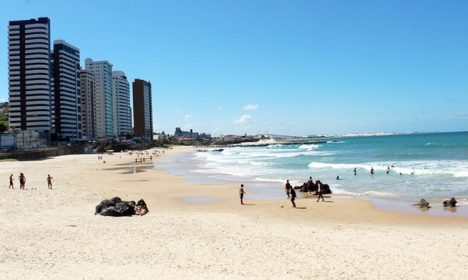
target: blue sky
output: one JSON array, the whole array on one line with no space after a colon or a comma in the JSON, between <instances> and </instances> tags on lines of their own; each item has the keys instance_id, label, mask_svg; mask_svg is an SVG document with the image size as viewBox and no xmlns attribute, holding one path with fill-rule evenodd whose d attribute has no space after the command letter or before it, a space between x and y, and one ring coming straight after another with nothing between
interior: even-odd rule
<instances>
[{"instance_id":1,"label":"blue sky","mask_svg":"<svg viewBox=\"0 0 468 280\"><path fill-rule=\"evenodd\" d=\"M154 120L156 130L173 133L175 126L217 134L240 133L270 133L294 135L329 133L438 131L468 130L468 1L258 1L253 0L227 1L109 1L46 1L30 0L26 1L3 1L0 13L0 23L3 27L0 38L0 100L8 99L7 29L8 21L46 16L51 19L52 40L63 39L80 48L82 61L88 56L96 60L109 60L116 70L123 70L129 79L140 78L151 81L153 85Z\"/></svg>"}]
</instances>

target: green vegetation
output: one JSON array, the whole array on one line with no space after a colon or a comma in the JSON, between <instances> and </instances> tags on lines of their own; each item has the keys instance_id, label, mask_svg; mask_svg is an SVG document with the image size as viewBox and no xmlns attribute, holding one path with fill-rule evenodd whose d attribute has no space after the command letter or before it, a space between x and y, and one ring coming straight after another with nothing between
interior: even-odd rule
<instances>
[{"instance_id":1,"label":"green vegetation","mask_svg":"<svg viewBox=\"0 0 468 280\"><path fill-rule=\"evenodd\" d=\"M157 140L156 140L151 143L151 147L156 147L167 148L170 146L175 145L179 145L179 143L177 139L173 136L168 136L170 137L161 137Z\"/></svg>"},{"instance_id":2,"label":"green vegetation","mask_svg":"<svg viewBox=\"0 0 468 280\"><path fill-rule=\"evenodd\" d=\"M9 126L8 119L8 103L0 103L0 133L4 132L8 130L8 124Z\"/></svg>"}]
</instances>

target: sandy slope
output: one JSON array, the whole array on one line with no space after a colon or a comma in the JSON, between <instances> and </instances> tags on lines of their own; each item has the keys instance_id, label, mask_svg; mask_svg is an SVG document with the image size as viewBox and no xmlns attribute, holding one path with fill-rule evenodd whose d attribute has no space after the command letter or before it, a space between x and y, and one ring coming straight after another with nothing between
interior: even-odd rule
<instances>
[{"instance_id":1,"label":"sandy slope","mask_svg":"<svg viewBox=\"0 0 468 280\"><path fill-rule=\"evenodd\" d=\"M0 162L0 178L5 178L0 190L0 279L123 279L137 277L141 279L398 279L437 279L441 278L464 279L468 272L468 222L463 219L435 218L388 213L376 211L367 203L353 200L333 199L334 203L317 203L308 199L299 200L298 205L307 209L293 209L285 202L286 208L280 208L278 201L255 202L243 207L238 204L236 187L232 186L188 186L183 183L183 178L171 177L160 171L152 170L135 174L119 174L128 171L125 166L134 159L127 155L105 156L106 164L98 162L95 155L60 157L43 161L23 162ZM150 208L150 214L143 217L117 218L94 216L94 205L102 199L116 194L125 199L137 200L144 197ZM20 171L24 172L28 180L26 191L7 190L8 176L11 171L17 176ZM218 198L218 202L198 205L187 205L182 199L188 196L210 196ZM45 179L49 172L54 178L55 190L47 190Z\"/></svg>"}]
</instances>

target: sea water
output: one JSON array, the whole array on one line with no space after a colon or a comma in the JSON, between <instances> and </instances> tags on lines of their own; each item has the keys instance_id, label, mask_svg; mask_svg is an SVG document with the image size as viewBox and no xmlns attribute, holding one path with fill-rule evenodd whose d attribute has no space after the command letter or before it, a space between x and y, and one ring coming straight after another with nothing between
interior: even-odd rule
<instances>
[{"instance_id":1,"label":"sea water","mask_svg":"<svg viewBox=\"0 0 468 280\"><path fill-rule=\"evenodd\" d=\"M403 201L415 201L421 198L440 200L455 197L462 203L466 203L468 196L468 132L457 132L455 133L442 133L330 138L321 138L322 144L290 145L273 144L268 146L254 147L229 147L220 152L198 152L179 159L179 163L183 162L185 167L183 172L175 175L184 175L194 182L205 183L223 181L249 182L256 187L256 192L271 195L267 198L284 197L283 187L287 178L295 185L300 185L311 177L315 180L319 180L330 185L335 195L391 199ZM370 174L371 167L375 170L375 174ZM357 175L352 172L356 169Z\"/></svg>"}]
</instances>

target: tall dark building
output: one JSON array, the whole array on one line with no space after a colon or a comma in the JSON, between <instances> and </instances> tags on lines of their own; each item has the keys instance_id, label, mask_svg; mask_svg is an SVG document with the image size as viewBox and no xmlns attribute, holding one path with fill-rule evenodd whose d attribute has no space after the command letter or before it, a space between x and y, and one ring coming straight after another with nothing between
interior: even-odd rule
<instances>
[{"instance_id":1,"label":"tall dark building","mask_svg":"<svg viewBox=\"0 0 468 280\"><path fill-rule=\"evenodd\" d=\"M51 103L52 111L52 129L59 139L78 139L82 138L81 96L80 87L80 54L79 49L63 41L59 40L54 42L54 48L51 56L52 68L52 83L51 81L52 95Z\"/></svg>"},{"instance_id":2,"label":"tall dark building","mask_svg":"<svg viewBox=\"0 0 468 280\"><path fill-rule=\"evenodd\" d=\"M134 127L134 135L151 142L153 135L153 130L152 107L152 94L151 83L140 79L136 79L133 83L133 99Z\"/></svg>"},{"instance_id":3,"label":"tall dark building","mask_svg":"<svg viewBox=\"0 0 468 280\"><path fill-rule=\"evenodd\" d=\"M96 134L95 121L96 123L95 116L96 118L95 111L96 105L94 89L95 89L95 81L94 74L91 72L83 69L80 73L81 95L81 99L82 131L83 136L85 139L92 140L96 139L97 135Z\"/></svg>"},{"instance_id":4,"label":"tall dark building","mask_svg":"<svg viewBox=\"0 0 468 280\"><path fill-rule=\"evenodd\" d=\"M51 70L50 59L50 21L48 17L28 20L12 21L9 22L8 40L9 49L8 53L9 63L9 90L10 112L9 117L10 127L20 131L27 131L50 132L51 128L51 95L50 74Z\"/></svg>"}]
</instances>

